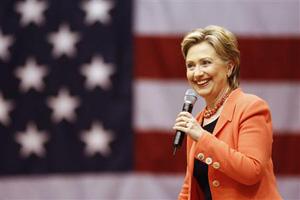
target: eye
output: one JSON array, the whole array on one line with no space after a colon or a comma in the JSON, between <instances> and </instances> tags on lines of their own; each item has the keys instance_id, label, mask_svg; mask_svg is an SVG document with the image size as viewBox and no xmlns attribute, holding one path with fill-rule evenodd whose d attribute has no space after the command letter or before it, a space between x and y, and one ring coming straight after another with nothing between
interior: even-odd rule
<instances>
[{"instance_id":1,"label":"eye","mask_svg":"<svg viewBox=\"0 0 300 200\"><path fill-rule=\"evenodd\" d=\"M210 60L203 60L202 63L202 65L208 65L212 63Z\"/></svg>"},{"instance_id":2,"label":"eye","mask_svg":"<svg viewBox=\"0 0 300 200\"><path fill-rule=\"evenodd\" d=\"M189 62L190 63L186 63L186 68L190 69L194 67L195 65L194 64Z\"/></svg>"}]
</instances>

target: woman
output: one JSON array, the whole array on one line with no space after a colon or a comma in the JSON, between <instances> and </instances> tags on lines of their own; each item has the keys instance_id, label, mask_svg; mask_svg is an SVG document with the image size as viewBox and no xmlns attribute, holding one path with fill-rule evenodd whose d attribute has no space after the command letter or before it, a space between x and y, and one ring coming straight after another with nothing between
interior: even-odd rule
<instances>
[{"instance_id":1,"label":"woman","mask_svg":"<svg viewBox=\"0 0 300 200\"><path fill-rule=\"evenodd\" d=\"M194 118L189 112L180 112L173 128L184 132L188 135L187 140L187 167L185 180L178 199L205 199L222 200L233 199L237 200L248 199L260 199L273 200L282 199L277 189L271 156L272 148L272 127L270 111L266 102L254 95L244 93L239 87L239 62L240 55L235 36L224 28L216 26L209 26L203 29L198 29L186 35L182 42L182 51L186 64L186 73L189 84L206 102L206 108Z\"/></svg>"}]
</instances>

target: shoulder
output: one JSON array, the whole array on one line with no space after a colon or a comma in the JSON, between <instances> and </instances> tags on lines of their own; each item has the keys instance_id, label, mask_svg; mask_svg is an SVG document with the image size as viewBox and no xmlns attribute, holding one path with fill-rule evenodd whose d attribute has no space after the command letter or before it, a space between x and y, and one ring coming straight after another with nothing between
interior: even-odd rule
<instances>
[{"instance_id":1,"label":"shoulder","mask_svg":"<svg viewBox=\"0 0 300 200\"><path fill-rule=\"evenodd\" d=\"M256 95L243 92L241 89L238 89L238 91L236 91L236 95L233 97L237 108L247 108L255 106L262 106L269 107L267 102L260 97Z\"/></svg>"},{"instance_id":2,"label":"shoulder","mask_svg":"<svg viewBox=\"0 0 300 200\"><path fill-rule=\"evenodd\" d=\"M236 112L241 114L242 115L253 115L260 114L264 115L268 118L270 118L270 110L269 106L267 102L261 98L253 94L245 93L241 90L239 90L237 95L236 95L234 99L235 105L235 110Z\"/></svg>"}]
</instances>

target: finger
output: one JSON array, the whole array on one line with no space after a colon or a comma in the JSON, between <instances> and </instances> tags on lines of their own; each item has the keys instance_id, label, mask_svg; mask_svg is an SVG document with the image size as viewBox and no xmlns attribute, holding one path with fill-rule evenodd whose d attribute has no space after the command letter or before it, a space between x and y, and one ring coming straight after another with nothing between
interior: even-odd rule
<instances>
[{"instance_id":1,"label":"finger","mask_svg":"<svg viewBox=\"0 0 300 200\"><path fill-rule=\"evenodd\" d=\"M191 121L181 121L176 123L175 123L174 127L179 127L184 129L184 131L191 130L194 125Z\"/></svg>"},{"instance_id":2,"label":"finger","mask_svg":"<svg viewBox=\"0 0 300 200\"><path fill-rule=\"evenodd\" d=\"M173 126L174 131L175 130L180 131L187 133L187 131L188 129L182 126L178 126L177 125Z\"/></svg>"},{"instance_id":3,"label":"finger","mask_svg":"<svg viewBox=\"0 0 300 200\"><path fill-rule=\"evenodd\" d=\"M191 113L184 111L183 111L179 113L177 117L182 117L182 116L190 118L194 116L191 115Z\"/></svg>"},{"instance_id":4,"label":"finger","mask_svg":"<svg viewBox=\"0 0 300 200\"><path fill-rule=\"evenodd\" d=\"M190 121L186 124L186 128L189 130L191 130L193 126L193 122L191 121Z\"/></svg>"},{"instance_id":5,"label":"finger","mask_svg":"<svg viewBox=\"0 0 300 200\"><path fill-rule=\"evenodd\" d=\"M187 122L185 121L178 121L180 122L176 122L175 125L176 126L182 127L186 127L187 126Z\"/></svg>"},{"instance_id":6,"label":"finger","mask_svg":"<svg viewBox=\"0 0 300 200\"><path fill-rule=\"evenodd\" d=\"M179 116L181 117L177 117L175 121L175 122L179 122L183 121L187 122L191 119L185 116Z\"/></svg>"}]
</instances>

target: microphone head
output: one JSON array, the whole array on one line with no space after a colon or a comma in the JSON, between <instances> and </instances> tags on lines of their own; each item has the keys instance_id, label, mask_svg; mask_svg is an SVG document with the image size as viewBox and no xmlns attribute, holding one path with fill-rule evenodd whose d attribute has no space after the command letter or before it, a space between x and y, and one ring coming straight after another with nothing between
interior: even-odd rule
<instances>
[{"instance_id":1,"label":"microphone head","mask_svg":"<svg viewBox=\"0 0 300 200\"><path fill-rule=\"evenodd\" d=\"M184 102L189 103L193 105L195 104L193 103L195 103L197 99L197 95L195 91L193 89L189 89L185 92L184 101Z\"/></svg>"}]
</instances>

